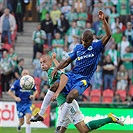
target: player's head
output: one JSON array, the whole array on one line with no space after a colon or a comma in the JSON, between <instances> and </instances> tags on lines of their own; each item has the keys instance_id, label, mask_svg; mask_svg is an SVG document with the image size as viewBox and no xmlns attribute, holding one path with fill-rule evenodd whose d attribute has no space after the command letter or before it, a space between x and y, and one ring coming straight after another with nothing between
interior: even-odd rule
<instances>
[{"instance_id":1,"label":"player's head","mask_svg":"<svg viewBox=\"0 0 133 133\"><path fill-rule=\"evenodd\" d=\"M29 71L25 69L22 71L21 77L22 76L24 76L29 75Z\"/></svg>"},{"instance_id":2,"label":"player's head","mask_svg":"<svg viewBox=\"0 0 133 133\"><path fill-rule=\"evenodd\" d=\"M84 31L82 35L82 40L81 40L84 47L87 48L90 46L93 40L93 33L89 30L88 29Z\"/></svg>"},{"instance_id":3,"label":"player's head","mask_svg":"<svg viewBox=\"0 0 133 133\"><path fill-rule=\"evenodd\" d=\"M40 62L42 70L47 71L52 65L52 58L51 57L47 55L43 55L40 59Z\"/></svg>"}]
</instances>

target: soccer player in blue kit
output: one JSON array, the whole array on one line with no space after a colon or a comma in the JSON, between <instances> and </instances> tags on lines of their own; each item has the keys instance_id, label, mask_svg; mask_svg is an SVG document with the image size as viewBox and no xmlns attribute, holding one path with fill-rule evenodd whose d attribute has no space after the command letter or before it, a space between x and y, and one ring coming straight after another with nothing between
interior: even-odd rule
<instances>
[{"instance_id":1,"label":"soccer player in blue kit","mask_svg":"<svg viewBox=\"0 0 133 133\"><path fill-rule=\"evenodd\" d=\"M66 86L64 90L59 84L58 92L53 95L52 99L56 99L58 96L60 91L65 94L67 95L66 100L66 101L63 106L61 119L63 123L63 121L67 112L71 106L72 101L79 95L83 93L90 85L90 81L92 76L95 71L96 70L100 55L104 48L104 47L107 43L111 37L111 31L109 25L106 20L105 15L101 10L100 10L98 14L100 19L101 19L106 33L101 40L97 41L98 42L93 42L93 33L89 30L85 30L82 35L82 44L77 45L69 55L69 56L66 60L62 62L53 70L52 77L53 77L56 75L57 71L64 68L69 65L72 61L76 59L76 64L72 70L66 74L68 78L67 86Z\"/></svg>"},{"instance_id":2,"label":"soccer player in blue kit","mask_svg":"<svg viewBox=\"0 0 133 133\"><path fill-rule=\"evenodd\" d=\"M21 127L24 123L24 116L26 116L26 120L27 126L26 124L26 129L25 133L31 133L30 120L32 115L32 111L31 109L32 101L30 100L34 99L37 93L37 91L35 87L35 86L30 90L24 90L24 89L20 87L20 79L16 80L9 90L8 93L11 97L15 99L16 103L18 117L19 119L19 123L17 129L19 133L21 129ZM24 69L22 72L22 76L29 75L29 74L28 70ZM30 92L34 91L34 93L33 94ZM14 90L15 94L13 92Z\"/></svg>"}]
</instances>

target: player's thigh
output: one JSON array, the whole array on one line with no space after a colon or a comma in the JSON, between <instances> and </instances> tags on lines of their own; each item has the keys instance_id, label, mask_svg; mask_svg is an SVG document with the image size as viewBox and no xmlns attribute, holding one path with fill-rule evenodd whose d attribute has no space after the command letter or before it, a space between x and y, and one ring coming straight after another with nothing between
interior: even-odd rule
<instances>
[{"instance_id":1,"label":"player's thigh","mask_svg":"<svg viewBox=\"0 0 133 133\"><path fill-rule=\"evenodd\" d=\"M30 124L30 120L32 115L31 113L27 113L25 114L26 118L26 123L29 124Z\"/></svg>"},{"instance_id":2,"label":"player's thigh","mask_svg":"<svg viewBox=\"0 0 133 133\"><path fill-rule=\"evenodd\" d=\"M74 126L78 129L78 131L81 133L88 133L89 131L89 129L84 122L85 121L82 121L78 123Z\"/></svg>"}]
</instances>

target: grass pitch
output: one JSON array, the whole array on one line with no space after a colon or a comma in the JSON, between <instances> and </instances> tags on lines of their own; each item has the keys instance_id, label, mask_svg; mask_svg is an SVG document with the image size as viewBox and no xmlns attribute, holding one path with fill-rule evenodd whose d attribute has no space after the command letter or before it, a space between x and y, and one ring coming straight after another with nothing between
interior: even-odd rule
<instances>
[{"instance_id":1,"label":"grass pitch","mask_svg":"<svg viewBox=\"0 0 133 133\"><path fill-rule=\"evenodd\" d=\"M31 133L54 133L54 128L49 128L47 129L43 128L45 129L39 128L32 128L32 129ZM91 133L133 133L133 131L119 131L111 130L113 131L105 130L107 131L99 130L94 130L96 131L91 131ZM16 128L6 128L0 127L0 133L17 133L17 132ZM65 132L68 133L80 133L78 131L74 129L74 130L69 129ZM25 133L25 128L22 128L21 132L19 133Z\"/></svg>"}]
</instances>

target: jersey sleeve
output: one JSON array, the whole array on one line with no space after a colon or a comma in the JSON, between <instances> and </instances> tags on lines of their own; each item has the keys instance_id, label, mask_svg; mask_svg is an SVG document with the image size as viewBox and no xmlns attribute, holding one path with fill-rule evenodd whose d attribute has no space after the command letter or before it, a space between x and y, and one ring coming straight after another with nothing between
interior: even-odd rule
<instances>
[{"instance_id":1,"label":"jersey sleeve","mask_svg":"<svg viewBox=\"0 0 133 133\"><path fill-rule=\"evenodd\" d=\"M74 60L78 57L77 56L78 44L73 50L73 51L68 54L71 59Z\"/></svg>"},{"instance_id":2,"label":"jersey sleeve","mask_svg":"<svg viewBox=\"0 0 133 133\"><path fill-rule=\"evenodd\" d=\"M10 90L15 91L17 88L18 81L15 81L12 85L10 89Z\"/></svg>"},{"instance_id":3,"label":"jersey sleeve","mask_svg":"<svg viewBox=\"0 0 133 133\"><path fill-rule=\"evenodd\" d=\"M60 79L60 77L62 74L66 74L61 70L58 70L56 76L55 77L56 79Z\"/></svg>"},{"instance_id":4,"label":"jersey sleeve","mask_svg":"<svg viewBox=\"0 0 133 133\"><path fill-rule=\"evenodd\" d=\"M101 52L102 51L104 47L101 40L100 40L96 42L93 42L93 47L99 52Z\"/></svg>"}]
</instances>

